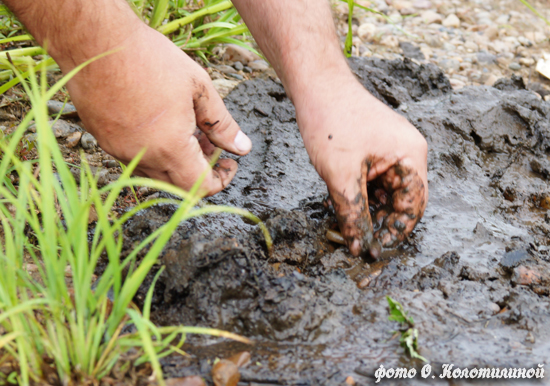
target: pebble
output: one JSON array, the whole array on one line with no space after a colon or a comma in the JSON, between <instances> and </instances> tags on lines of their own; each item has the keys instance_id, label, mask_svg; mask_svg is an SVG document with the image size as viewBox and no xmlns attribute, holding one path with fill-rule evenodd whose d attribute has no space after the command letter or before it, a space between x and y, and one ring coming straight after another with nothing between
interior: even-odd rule
<instances>
[{"instance_id":1,"label":"pebble","mask_svg":"<svg viewBox=\"0 0 550 386\"><path fill-rule=\"evenodd\" d=\"M52 125L52 129L56 138L66 138L70 134L76 130L67 122L63 120L59 119L56 121L49 121L49 124Z\"/></svg>"},{"instance_id":2,"label":"pebble","mask_svg":"<svg viewBox=\"0 0 550 386\"><path fill-rule=\"evenodd\" d=\"M445 51L452 52L456 50L456 46L453 44L446 42L443 44L443 48Z\"/></svg>"},{"instance_id":3,"label":"pebble","mask_svg":"<svg viewBox=\"0 0 550 386\"><path fill-rule=\"evenodd\" d=\"M60 102L60 101L51 100L47 102L48 113L51 115L58 114L62 111L61 116L72 118L78 116L77 111L73 104L69 103Z\"/></svg>"},{"instance_id":4,"label":"pebble","mask_svg":"<svg viewBox=\"0 0 550 386\"><path fill-rule=\"evenodd\" d=\"M442 46L443 44L439 36L434 35L430 34L425 34L424 37L424 41L430 46L434 48L437 48Z\"/></svg>"},{"instance_id":5,"label":"pebble","mask_svg":"<svg viewBox=\"0 0 550 386\"><path fill-rule=\"evenodd\" d=\"M422 11L421 17L425 24L441 23L443 20L443 16L440 14L432 10L428 10L423 12Z\"/></svg>"},{"instance_id":6,"label":"pebble","mask_svg":"<svg viewBox=\"0 0 550 386\"><path fill-rule=\"evenodd\" d=\"M251 357L250 352L246 351L244 351L236 354L227 359L232 362L240 368L242 367L246 367L251 361Z\"/></svg>"},{"instance_id":7,"label":"pebble","mask_svg":"<svg viewBox=\"0 0 550 386\"><path fill-rule=\"evenodd\" d=\"M455 14L451 14L442 22L443 26L444 26L448 28L459 28L461 24L460 20Z\"/></svg>"},{"instance_id":8,"label":"pebble","mask_svg":"<svg viewBox=\"0 0 550 386\"><path fill-rule=\"evenodd\" d=\"M82 136L80 141L81 143L82 148L88 150L92 149L97 146L97 141L93 135L89 133L84 133Z\"/></svg>"},{"instance_id":9,"label":"pebble","mask_svg":"<svg viewBox=\"0 0 550 386\"><path fill-rule=\"evenodd\" d=\"M500 25L507 24L509 23L510 19L510 15L505 14L501 14L495 21L495 23Z\"/></svg>"},{"instance_id":10,"label":"pebble","mask_svg":"<svg viewBox=\"0 0 550 386\"><path fill-rule=\"evenodd\" d=\"M244 65L246 65L250 62L259 59L257 55L254 54L250 51L240 46L232 44L226 45L225 51L223 56L223 60L231 62L240 62Z\"/></svg>"},{"instance_id":11,"label":"pebble","mask_svg":"<svg viewBox=\"0 0 550 386\"><path fill-rule=\"evenodd\" d=\"M515 268L512 280L515 284L520 285L528 286L534 284L540 284L541 280L541 274L537 271L533 269L524 266L520 266Z\"/></svg>"},{"instance_id":12,"label":"pebble","mask_svg":"<svg viewBox=\"0 0 550 386\"><path fill-rule=\"evenodd\" d=\"M376 32L377 26L372 23L364 23L359 26L357 33L359 37L363 42L367 42L371 40L374 36Z\"/></svg>"},{"instance_id":13,"label":"pebble","mask_svg":"<svg viewBox=\"0 0 550 386\"><path fill-rule=\"evenodd\" d=\"M464 82L460 80L455 78L451 78L450 81L450 83L453 89L460 89L466 86L465 82Z\"/></svg>"},{"instance_id":14,"label":"pebble","mask_svg":"<svg viewBox=\"0 0 550 386\"><path fill-rule=\"evenodd\" d=\"M244 66L243 71L246 73L252 73L253 71L250 67L246 66Z\"/></svg>"},{"instance_id":15,"label":"pebble","mask_svg":"<svg viewBox=\"0 0 550 386\"><path fill-rule=\"evenodd\" d=\"M425 10L432 8L433 6L432 2L429 0L417 0L413 2L413 7L417 9L427 9Z\"/></svg>"},{"instance_id":16,"label":"pebble","mask_svg":"<svg viewBox=\"0 0 550 386\"><path fill-rule=\"evenodd\" d=\"M487 63L489 64L496 63L497 57L493 54L492 54L485 52L481 51L483 52L478 52L476 56L479 63Z\"/></svg>"},{"instance_id":17,"label":"pebble","mask_svg":"<svg viewBox=\"0 0 550 386\"><path fill-rule=\"evenodd\" d=\"M104 160L102 163L104 167L109 168L114 168L119 167L119 165L118 161L114 160Z\"/></svg>"},{"instance_id":18,"label":"pebble","mask_svg":"<svg viewBox=\"0 0 550 386\"><path fill-rule=\"evenodd\" d=\"M493 40L497 38L499 34L499 30L497 26L490 26L485 30L484 34L489 40Z\"/></svg>"},{"instance_id":19,"label":"pebble","mask_svg":"<svg viewBox=\"0 0 550 386\"><path fill-rule=\"evenodd\" d=\"M236 73L229 73L231 74L227 74L227 76L234 78L238 80L244 80L244 76Z\"/></svg>"},{"instance_id":20,"label":"pebble","mask_svg":"<svg viewBox=\"0 0 550 386\"><path fill-rule=\"evenodd\" d=\"M229 94L229 92L239 84L239 81L234 80L222 79L217 79L212 82L214 86L214 88L218 91L219 95L223 98Z\"/></svg>"},{"instance_id":21,"label":"pebble","mask_svg":"<svg viewBox=\"0 0 550 386\"><path fill-rule=\"evenodd\" d=\"M69 135L66 140L66 146L70 148L72 148L76 147L79 143L82 136L82 133L78 131L75 131L75 132Z\"/></svg>"},{"instance_id":22,"label":"pebble","mask_svg":"<svg viewBox=\"0 0 550 386\"><path fill-rule=\"evenodd\" d=\"M217 70L225 74L232 74L236 73L236 70L232 67L228 65L219 65L215 67Z\"/></svg>"},{"instance_id":23,"label":"pebble","mask_svg":"<svg viewBox=\"0 0 550 386\"><path fill-rule=\"evenodd\" d=\"M356 385L356 383L353 377L352 376L348 376L345 381L346 385L348 385L352 386Z\"/></svg>"},{"instance_id":24,"label":"pebble","mask_svg":"<svg viewBox=\"0 0 550 386\"><path fill-rule=\"evenodd\" d=\"M381 39L380 44L387 47L393 48L397 48L399 45L399 41L396 36L390 35L386 35Z\"/></svg>"},{"instance_id":25,"label":"pebble","mask_svg":"<svg viewBox=\"0 0 550 386\"><path fill-rule=\"evenodd\" d=\"M526 66L526 67L530 67L535 64L535 60L532 58L520 58L519 61L520 64Z\"/></svg>"},{"instance_id":26,"label":"pebble","mask_svg":"<svg viewBox=\"0 0 550 386\"><path fill-rule=\"evenodd\" d=\"M516 62L511 62L513 63L510 63L508 67L510 67L508 68L514 71L520 70L521 69L521 65L520 64Z\"/></svg>"},{"instance_id":27,"label":"pebble","mask_svg":"<svg viewBox=\"0 0 550 386\"><path fill-rule=\"evenodd\" d=\"M465 49L469 52L476 52L479 50L479 46L475 42L469 41L467 41L464 45Z\"/></svg>"},{"instance_id":28,"label":"pebble","mask_svg":"<svg viewBox=\"0 0 550 386\"><path fill-rule=\"evenodd\" d=\"M244 68L243 64L241 62L237 61L238 62L233 63L233 68L238 71L242 71Z\"/></svg>"},{"instance_id":29,"label":"pebble","mask_svg":"<svg viewBox=\"0 0 550 386\"><path fill-rule=\"evenodd\" d=\"M197 376L189 376L187 377L177 378L173 378L165 380L165 385L168 386L206 386L206 384L202 378L203 377Z\"/></svg>"},{"instance_id":30,"label":"pebble","mask_svg":"<svg viewBox=\"0 0 550 386\"><path fill-rule=\"evenodd\" d=\"M237 386L240 379L240 374L237 365L231 361L224 359L220 359L212 368L212 378L215 386Z\"/></svg>"},{"instance_id":31,"label":"pebble","mask_svg":"<svg viewBox=\"0 0 550 386\"><path fill-rule=\"evenodd\" d=\"M269 64L266 61L262 60L256 60L248 64L248 68L249 67L253 70L260 71L264 71L268 69L269 68Z\"/></svg>"},{"instance_id":32,"label":"pebble","mask_svg":"<svg viewBox=\"0 0 550 386\"><path fill-rule=\"evenodd\" d=\"M448 71L449 70L458 71L460 68L460 63L458 60L454 59L441 59L438 63L439 67L443 69Z\"/></svg>"}]
</instances>

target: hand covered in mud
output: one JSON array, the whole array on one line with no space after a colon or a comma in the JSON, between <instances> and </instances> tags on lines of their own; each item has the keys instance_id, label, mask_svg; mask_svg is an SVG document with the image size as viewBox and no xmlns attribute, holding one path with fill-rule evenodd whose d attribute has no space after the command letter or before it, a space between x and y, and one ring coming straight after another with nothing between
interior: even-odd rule
<instances>
[{"instance_id":1,"label":"hand covered in mud","mask_svg":"<svg viewBox=\"0 0 550 386\"><path fill-rule=\"evenodd\" d=\"M313 165L327 184L331 203L335 211L341 232L352 254L357 255L368 250L375 259L380 250L379 246L392 247L407 237L423 215L428 199L427 170L427 143L421 134L403 117L393 111L369 93L354 79L344 75L339 79L333 78L320 83L295 98L299 128ZM371 218L369 205L375 209L375 219Z\"/></svg>"},{"instance_id":2,"label":"hand covered in mud","mask_svg":"<svg viewBox=\"0 0 550 386\"><path fill-rule=\"evenodd\" d=\"M251 150L251 142L229 114L206 72L196 63L165 37L142 23L135 17L136 26L131 35L122 45L119 51L93 62L68 83L68 89L87 130L96 136L101 147L108 153L127 164L145 147L146 151L134 174L167 181L188 191L202 174L207 173L202 185L203 193L210 195L217 193L230 183L237 170L237 163L230 159L221 159L213 169L209 170L209 162L217 147L239 155L246 155ZM72 56L57 55L56 59L66 74L75 65L66 59Z\"/></svg>"}]
</instances>

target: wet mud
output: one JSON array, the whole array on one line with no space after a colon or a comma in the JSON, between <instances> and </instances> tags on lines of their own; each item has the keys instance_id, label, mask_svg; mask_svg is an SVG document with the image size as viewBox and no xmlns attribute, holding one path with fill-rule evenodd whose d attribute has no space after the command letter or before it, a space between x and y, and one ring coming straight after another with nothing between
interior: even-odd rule
<instances>
[{"instance_id":1,"label":"wet mud","mask_svg":"<svg viewBox=\"0 0 550 386\"><path fill-rule=\"evenodd\" d=\"M420 353L436 367L447 362L459 367L528 367L547 362L550 355L550 258L549 254L550 210L550 106L517 79L500 81L495 87L474 87L453 91L446 76L434 65L418 65L408 60L391 62L374 59L351 59L350 65L366 88L405 117L421 131L429 143L429 170L430 200L425 215L410 238L395 249L383 251L379 262L352 257L344 246L325 240L326 230L334 228L335 219L323 206L326 188L309 161L296 124L294 109L281 84L271 80L257 80L241 83L225 100L228 109L255 145L250 155L238 159L239 171L230 186L208 202L246 208L264 220L274 238L274 250L269 256L257 227L234 215L207 216L181 223L158 264L166 266L154 295L154 319L156 323L208 326L235 332L256 340L255 346L229 343L206 337L192 337L185 349L191 356L165 359L164 368L168 376L202 375L209 383L213 357L224 358L244 350L251 351L251 365L241 370L241 384L262 385L342 385L349 375L360 385L374 384L373 373L380 366L423 366L407 357L392 333L399 326L389 321L386 294L401 302L414 319L419 332ZM125 228L125 241L129 248L167 220L176 208L165 204L140 213ZM135 301L144 298L145 285Z\"/></svg>"}]
</instances>

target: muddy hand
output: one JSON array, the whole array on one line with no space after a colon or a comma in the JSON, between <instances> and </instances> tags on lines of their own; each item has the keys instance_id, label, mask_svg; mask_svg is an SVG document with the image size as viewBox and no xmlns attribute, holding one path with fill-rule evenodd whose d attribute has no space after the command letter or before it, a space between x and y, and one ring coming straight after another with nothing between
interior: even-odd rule
<instances>
[{"instance_id":1,"label":"muddy hand","mask_svg":"<svg viewBox=\"0 0 550 386\"><path fill-rule=\"evenodd\" d=\"M358 83L351 73L347 77L342 69L337 75L326 76L304 89L299 89L305 94L295 97L298 124L313 165L326 183L341 232L352 254L359 255L363 252L368 252L376 258L382 246L390 247L405 239L423 215L428 198L427 171L427 143L419 131L405 119L375 98ZM375 219L371 218L370 206L374 209Z\"/></svg>"}]
</instances>

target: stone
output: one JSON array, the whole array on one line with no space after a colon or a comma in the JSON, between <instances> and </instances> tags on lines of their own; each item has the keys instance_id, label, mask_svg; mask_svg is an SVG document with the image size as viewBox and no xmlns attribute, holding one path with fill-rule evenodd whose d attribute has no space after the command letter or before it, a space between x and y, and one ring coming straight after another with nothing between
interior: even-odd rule
<instances>
[{"instance_id":1,"label":"stone","mask_svg":"<svg viewBox=\"0 0 550 386\"><path fill-rule=\"evenodd\" d=\"M521 69L521 65L520 64L516 62L511 62L513 63L510 63L508 67L510 67L508 68L514 71L517 71Z\"/></svg>"},{"instance_id":2,"label":"stone","mask_svg":"<svg viewBox=\"0 0 550 386\"><path fill-rule=\"evenodd\" d=\"M413 8L413 4L411 1L405 0L399 0L392 3L392 7L399 11L400 11L403 9L409 8Z\"/></svg>"},{"instance_id":3,"label":"stone","mask_svg":"<svg viewBox=\"0 0 550 386\"><path fill-rule=\"evenodd\" d=\"M233 68L238 71L242 71L244 68L243 64L241 62L237 61L238 62L233 63Z\"/></svg>"},{"instance_id":4,"label":"stone","mask_svg":"<svg viewBox=\"0 0 550 386\"><path fill-rule=\"evenodd\" d=\"M259 71L264 71L268 69L269 68L269 64L266 61L262 60L257 60L248 64L248 65L252 70Z\"/></svg>"},{"instance_id":5,"label":"stone","mask_svg":"<svg viewBox=\"0 0 550 386\"><path fill-rule=\"evenodd\" d=\"M519 61L520 64L526 66L526 67L530 67L535 64L535 60L532 58L520 58Z\"/></svg>"},{"instance_id":6,"label":"stone","mask_svg":"<svg viewBox=\"0 0 550 386\"><path fill-rule=\"evenodd\" d=\"M225 74L232 74L236 73L236 71L233 67L226 65L219 65L215 67L217 70Z\"/></svg>"},{"instance_id":7,"label":"stone","mask_svg":"<svg viewBox=\"0 0 550 386\"><path fill-rule=\"evenodd\" d=\"M230 361L225 359L220 359L212 368L212 379L215 386L237 386L240 379L240 374L238 368L236 364Z\"/></svg>"},{"instance_id":8,"label":"stone","mask_svg":"<svg viewBox=\"0 0 550 386\"><path fill-rule=\"evenodd\" d=\"M399 42L399 46L402 50L403 52L403 56L406 57L413 59L420 60L425 60L425 56L419 48L413 44L409 42Z\"/></svg>"},{"instance_id":9,"label":"stone","mask_svg":"<svg viewBox=\"0 0 550 386\"><path fill-rule=\"evenodd\" d=\"M447 71L451 70L456 71L458 71L460 67L460 63L458 60L454 59L450 59L442 58L438 63L439 67Z\"/></svg>"},{"instance_id":10,"label":"stone","mask_svg":"<svg viewBox=\"0 0 550 386\"><path fill-rule=\"evenodd\" d=\"M440 14L432 10L428 10L423 12L422 11L421 17L425 24L441 23L443 20L443 16Z\"/></svg>"},{"instance_id":11,"label":"stone","mask_svg":"<svg viewBox=\"0 0 550 386\"><path fill-rule=\"evenodd\" d=\"M400 45L399 44L398 38L392 35L385 35L380 42L381 45L391 48L396 48Z\"/></svg>"},{"instance_id":12,"label":"stone","mask_svg":"<svg viewBox=\"0 0 550 386\"><path fill-rule=\"evenodd\" d=\"M478 52L476 56L479 63L485 64L483 63L491 64L496 63L497 57L494 55L484 51L480 51L482 52Z\"/></svg>"},{"instance_id":13,"label":"stone","mask_svg":"<svg viewBox=\"0 0 550 386\"><path fill-rule=\"evenodd\" d=\"M495 21L495 23L500 25L507 24L509 23L510 19L510 15L506 14L501 14Z\"/></svg>"},{"instance_id":14,"label":"stone","mask_svg":"<svg viewBox=\"0 0 550 386\"><path fill-rule=\"evenodd\" d=\"M475 42L469 41L468 41L464 43L464 48L469 52L476 52L479 50L479 46Z\"/></svg>"},{"instance_id":15,"label":"stone","mask_svg":"<svg viewBox=\"0 0 550 386\"><path fill-rule=\"evenodd\" d=\"M74 148L75 147L80 143L80 138L81 140L82 133L78 131L76 131L68 136L66 139L66 146L70 148Z\"/></svg>"},{"instance_id":16,"label":"stone","mask_svg":"<svg viewBox=\"0 0 550 386\"><path fill-rule=\"evenodd\" d=\"M497 26L489 26L484 32L485 37L486 37L490 40L492 40L496 39L499 35L499 30Z\"/></svg>"},{"instance_id":17,"label":"stone","mask_svg":"<svg viewBox=\"0 0 550 386\"><path fill-rule=\"evenodd\" d=\"M218 91L219 95L223 98L229 94L239 83L240 82L235 80L221 79L217 79L212 81L214 88Z\"/></svg>"},{"instance_id":18,"label":"stone","mask_svg":"<svg viewBox=\"0 0 550 386\"><path fill-rule=\"evenodd\" d=\"M516 39L518 39L519 43L526 47L531 47L533 45L532 41L523 36L520 36Z\"/></svg>"},{"instance_id":19,"label":"stone","mask_svg":"<svg viewBox=\"0 0 550 386\"><path fill-rule=\"evenodd\" d=\"M443 48L445 51L452 52L456 50L456 46L455 45L448 42L444 42L446 43L443 43Z\"/></svg>"},{"instance_id":20,"label":"stone","mask_svg":"<svg viewBox=\"0 0 550 386\"><path fill-rule=\"evenodd\" d=\"M545 35L545 34L538 32L525 32L524 35L527 39L537 44L542 42L546 40L547 39Z\"/></svg>"},{"instance_id":21,"label":"stone","mask_svg":"<svg viewBox=\"0 0 550 386\"><path fill-rule=\"evenodd\" d=\"M173 378L165 380L165 385L168 386L206 386L206 384L203 379L199 376L190 376L186 377L178 378Z\"/></svg>"},{"instance_id":22,"label":"stone","mask_svg":"<svg viewBox=\"0 0 550 386\"><path fill-rule=\"evenodd\" d=\"M491 73L484 83L484 85L489 86L493 86L498 79L499 79L496 75L492 74Z\"/></svg>"},{"instance_id":23,"label":"stone","mask_svg":"<svg viewBox=\"0 0 550 386\"><path fill-rule=\"evenodd\" d=\"M454 89L460 89L466 86L465 82L462 81L454 78L451 78L450 81L451 85L453 88Z\"/></svg>"},{"instance_id":24,"label":"stone","mask_svg":"<svg viewBox=\"0 0 550 386\"><path fill-rule=\"evenodd\" d=\"M376 30L376 25L372 23L364 23L359 26L357 33L360 39L365 42L372 40L375 34Z\"/></svg>"},{"instance_id":25,"label":"stone","mask_svg":"<svg viewBox=\"0 0 550 386\"><path fill-rule=\"evenodd\" d=\"M244 66L251 62L260 58L259 57L247 49L237 45L230 44L226 46L225 51L223 56L223 60L233 62L241 62Z\"/></svg>"},{"instance_id":26,"label":"stone","mask_svg":"<svg viewBox=\"0 0 550 386\"><path fill-rule=\"evenodd\" d=\"M513 273L512 282L517 285L521 285L528 286L535 284L539 284L541 282L542 276L538 270L533 269L526 267L522 265L514 269Z\"/></svg>"},{"instance_id":27,"label":"stone","mask_svg":"<svg viewBox=\"0 0 550 386\"><path fill-rule=\"evenodd\" d=\"M52 129L56 138L65 138L69 135L75 131L75 129L67 122L63 120L59 119L55 122L55 124L53 120L49 122L52 127Z\"/></svg>"},{"instance_id":28,"label":"stone","mask_svg":"<svg viewBox=\"0 0 550 386\"><path fill-rule=\"evenodd\" d=\"M448 28L459 28L461 24L460 20L455 14L451 14L442 22L443 26L444 26Z\"/></svg>"},{"instance_id":29,"label":"stone","mask_svg":"<svg viewBox=\"0 0 550 386\"><path fill-rule=\"evenodd\" d=\"M253 71L250 67L246 66L244 66L243 71L243 72L248 73L252 73Z\"/></svg>"},{"instance_id":30,"label":"stone","mask_svg":"<svg viewBox=\"0 0 550 386\"><path fill-rule=\"evenodd\" d=\"M82 148L88 150L92 149L97 146L97 141L93 135L89 133L84 133L82 136L80 141L81 143Z\"/></svg>"},{"instance_id":31,"label":"stone","mask_svg":"<svg viewBox=\"0 0 550 386\"><path fill-rule=\"evenodd\" d=\"M71 104L53 100L49 100L47 103L48 113L51 115L58 115L61 111L61 116L68 118L75 118L78 116L76 108Z\"/></svg>"},{"instance_id":32,"label":"stone","mask_svg":"<svg viewBox=\"0 0 550 386\"><path fill-rule=\"evenodd\" d=\"M242 74L234 73L228 73L230 74L225 74L228 76L234 78L238 80L244 80L244 76L240 75Z\"/></svg>"},{"instance_id":33,"label":"stone","mask_svg":"<svg viewBox=\"0 0 550 386\"><path fill-rule=\"evenodd\" d=\"M437 48L441 47L443 44L443 43L440 37L435 35L429 34L425 34L424 36L424 40L428 45L432 47Z\"/></svg>"},{"instance_id":34,"label":"stone","mask_svg":"<svg viewBox=\"0 0 550 386\"><path fill-rule=\"evenodd\" d=\"M105 160L101 163L107 168L114 168L119 166L119 165L118 161L114 160Z\"/></svg>"},{"instance_id":35,"label":"stone","mask_svg":"<svg viewBox=\"0 0 550 386\"><path fill-rule=\"evenodd\" d=\"M424 9L426 10L432 8L433 6L432 2L429 0L417 0L413 2L413 7L417 9Z\"/></svg>"},{"instance_id":36,"label":"stone","mask_svg":"<svg viewBox=\"0 0 550 386\"><path fill-rule=\"evenodd\" d=\"M538 73L544 76L549 79L550 79L550 55L546 54L545 54L543 58L540 59L537 63L536 69Z\"/></svg>"}]
</instances>

